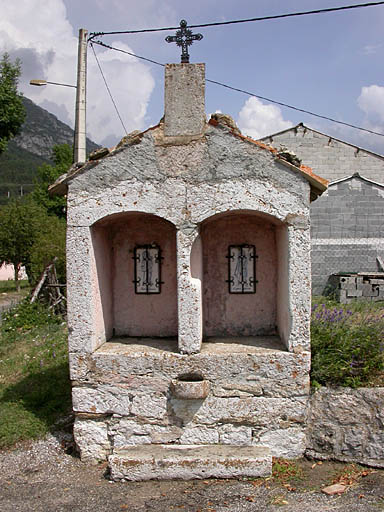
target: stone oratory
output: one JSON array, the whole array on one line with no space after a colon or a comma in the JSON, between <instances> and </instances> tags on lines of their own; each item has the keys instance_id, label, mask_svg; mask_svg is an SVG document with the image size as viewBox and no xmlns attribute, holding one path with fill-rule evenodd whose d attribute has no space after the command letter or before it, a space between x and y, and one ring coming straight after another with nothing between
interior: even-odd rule
<instances>
[{"instance_id":1,"label":"stone oratory","mask_svg":"<svg viewBox=\"0 0 384 512\"><path fill-rule=\"evenodd\" d=\"M309 204L326 189L327 182L306 167L291 163L274 148L243 136L230 117L216 113L206 122L204 91L205 64L167 64L165 71L165 116L157 126L126 136L113 150L91 156L87 163L75 166L52 186L50 191L67 195L68 229L67 237L69 353L75 420L74 435L83 461L108 461L113 480L262 476L271 473L271 456L300 457L305 449L305 423L309 395L311 282Z\"/></svg>"}]
</instances>

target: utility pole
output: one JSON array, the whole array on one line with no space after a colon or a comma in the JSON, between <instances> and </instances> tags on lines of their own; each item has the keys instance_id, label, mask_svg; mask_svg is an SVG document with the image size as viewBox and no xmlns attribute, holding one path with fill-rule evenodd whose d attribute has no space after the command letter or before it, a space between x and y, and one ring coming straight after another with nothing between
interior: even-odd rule
<instances>
[{"instance_id":1,"label":"utility pole","mask_svg":"<svg viewBox=\"0 0 384 512\"><path fill-rule=\"evenodd\" d=\"M76 100L75 119L74 155L74 163L86 161L86 84L87 62L87 39L88 31L85 29L79 29L78 57L77 82Z\"/></svg>"}]
</instances>

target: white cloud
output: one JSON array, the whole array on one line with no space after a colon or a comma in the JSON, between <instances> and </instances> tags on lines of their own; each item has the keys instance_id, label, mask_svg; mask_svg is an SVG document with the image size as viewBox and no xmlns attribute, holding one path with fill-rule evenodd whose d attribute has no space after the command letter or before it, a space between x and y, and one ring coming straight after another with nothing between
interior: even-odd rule
<instances>
[{"instance_id":1,"label":"white cloud","mask_svg":"<svg viewBox=\"0 0 384 512\"><path fill-rule=\"evenodd\" d=\"M363 55L374 55L378 53L381 49L383 45L382 44L379 44L375 45L368 45L364 46L362 51Z\"/></svg>"},{"instance_id":2,"label":"white cloud","mask_svg":"<svg viewBox=\"0 0 384 512\"><path fill-rule=\"evenodd\" d=\"M365 116L361 123L361 127L380 133L384 133L384 87L376 85L371 85L362 87L360 96L358 97L357 102L360 109L364 112ZM351 142L381 154L384 154L384 137L355 130L353 130Z\"/></svg>"},{"instance_id":3,"label":"white cloud","mask_svg":"<svg viewBox=\"0 0 384 512\"><path fill-rule=\"evenodd\" d=\"M125 126L128 132L137 129L144 129L145 118L150 96L155 85L149 67L135 58L119 52L114 52L109 50L101 51L101 53L96 46L95 50L105 77ZM87 115L91 134L102 139L112 136L120 137L124 135L123 128L108 94L91 50L88 59L88 88ZM132 53L132 49L120 42L112 42L111 45Z\"/></svg>"},{"instance_id":4,"label":"white cloud","mask_svg":"<svg viewBox=\"0 0 384 512\"><path fill-rule=\"evenodd\" d=\"M244 134L256 139L260 138L265 136L291 127L294 123L284 120L280 108L274 105L267 105L263 103L257 98L251 96L245 103L239 113L238 122L239 127Z\"/></svg>"},{"instance_id":5,"label":"white cloud","mask_svg":"<svg viewBox=\"0 0 384 512\"><path fill-rule=\"evenodd\" d=\"M76 84L78 33L74 31L67 18L66 8L62 0L50 0L48 9L45 0L20 0L9 4L0 19L0 54L7 50L12 57L20 57L22 61L23 76L20 82L20 88L24 94L38 104L48 109L65 122L74 124L75 90L54 85L41 88L28 86L31 78L39 78L61 83ZM144 128L147 105L154 86L154 81L149 67L136 59L123 54L106 50L100 51L96 46L96 51L111 91L128 131ZM100 143L107 139L110 143L125 134L103 83L92 51L88 49L87 131L90 138ZM113 44L128 51L134 51L120 41Z\"/></svg>"},{"instance_id":6,"label":"white cloud","mask_svg":"<svg viewBox=\"0 0 384 512\"><path fill-rule=\"evenodd\" d=\"M367 117L367 120L375 122L380 121L384 124L384 87L376 85L372 85L363 87L362 88L361 93L357 101L359 106L365 113Z\"/></svg>"},{"instance_id":7,"label":"white cloud","mask_svg":"<svg viewBox=\"0 0 384 512\"><path fill-rule=\"evenodd\" d=\"M340 124L316 119L305 122L306 125L325 134L365 149L384 155L384 136L377 135ZM384 134L384 87L374 85L362 87L360 96L356 100L359 107L364 113L363 119L356 120L354 124L375 132Z\"/></svg>"}]
</instances>

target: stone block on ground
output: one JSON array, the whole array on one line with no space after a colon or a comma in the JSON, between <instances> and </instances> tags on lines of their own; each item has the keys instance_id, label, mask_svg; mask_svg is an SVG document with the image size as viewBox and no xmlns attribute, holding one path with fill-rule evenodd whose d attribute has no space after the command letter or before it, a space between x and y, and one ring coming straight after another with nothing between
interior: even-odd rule
<instances>
[{"instance_id":1,"label":"stone block on ground","mask_svg":"<svg viewBox=\"0 0 384 512\"><path fill-rule=\"evenodd\" d=\"M271 475L272 461L270 450L265 447L256 446L206 445L169 445L145 446L135 447L122 450L117 450L108 458L112 480L141 481L155 479L161 480L180 479L184 480L212 478L265 477Z\"/></svg>"}]
</instances>

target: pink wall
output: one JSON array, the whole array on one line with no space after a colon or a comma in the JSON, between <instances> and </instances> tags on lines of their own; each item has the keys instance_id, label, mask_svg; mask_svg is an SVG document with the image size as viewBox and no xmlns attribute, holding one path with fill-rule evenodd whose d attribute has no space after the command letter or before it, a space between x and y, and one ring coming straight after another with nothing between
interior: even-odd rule
<instances>
[{"instance_id":1,"label":"pink wall","mask_svg":"<svg viewBox=\"0 0 384 512\"><path fill-rule=\"evenodd\" d=\"M4 263L0 264L0 281L3 280L13 280L14 278L14 269L13 265L12 265ZM22 267L19 273L19 279L27 279L27 277L24 266Z\"/></svg>"},{"instance_id":2,"label":"pink wall","mask_svg":"<svg viewBox=\"0 0 384 512\"><path fill-rule=\"evenodd\" d=\"M248 213L236 213L209 219L202 225L201 234L203 245L203 302L204 336L247 336L261 334L274 334L276 329L276 301L277 261L275 231L275 225L264 217ZM256 246L256 277L258 281L255 294L229 294L228 289L228 261L226 257L228 253L228 245L251 244Z\"/></svg>"},{"instance_id":3,"label":"pink wall","mask_svg":"<svg viewBox=\"0 0 384 512\"><path fill-rule=\"evenodd\" d=\"M172 224L156 216L142 213L128 213L115 218L110 226L113 249L113 296L114 326L116 335L139 336L177 336L178 325L177 316L176 229ZM134 279L134 267L133 252L136 245L153 244L159 244L163 258L161 269L162 279L161 294L135 294Z\"/></svg>"}]
</instances>

